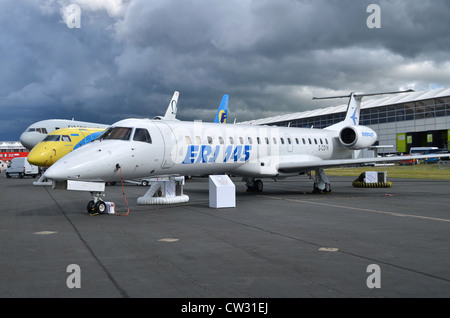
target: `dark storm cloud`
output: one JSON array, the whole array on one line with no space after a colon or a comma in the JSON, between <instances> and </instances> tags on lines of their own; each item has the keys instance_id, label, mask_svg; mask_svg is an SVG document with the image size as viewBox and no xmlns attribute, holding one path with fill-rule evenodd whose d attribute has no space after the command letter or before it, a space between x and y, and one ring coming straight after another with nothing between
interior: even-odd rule
<instances>
[{"instance_id":1,"label":"dark storm cloud","mask_svg":"<svg viewBox=\"0 0 450 318\"><path fill-rule=\"evenodd\" d=\"M0 14L0 106L2 110L0 140L17 140L20 132L33 122L49 118L73 118L109 124L125 117L151 117L163 113L174 90L180 90L178 118L187 120L200 119L211 122L224 92L230 95L230 119L247 120L284 113L335 105L335 100L331 104L312 102L311 96L362 91L379 91L410 87L420 90L443 86L448 87L450 83L449 40L447 33L450 27L447 17L450 12L448 0L423 1L345 0L284 1L264 0L196 0L186 1L164 0L153 1L143 0L3 0ZM80 29L68 29L61 10L72 3L78 4L82 12ZM369 29L366 24L368 4L377 3L381 9L381 29Z\"/></svg>"}]
</instances>

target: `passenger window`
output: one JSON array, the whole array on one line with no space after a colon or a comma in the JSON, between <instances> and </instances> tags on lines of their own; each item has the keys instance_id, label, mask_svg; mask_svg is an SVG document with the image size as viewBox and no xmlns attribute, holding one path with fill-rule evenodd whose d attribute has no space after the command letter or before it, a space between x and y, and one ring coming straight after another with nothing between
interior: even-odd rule
<instances>
[{"instance_id":1,"label":"passenger window","mask_svg":"<svg viewBox=\"0 0 450 318\"><path fill-rule=\"evenodd\" d=\"M291 144L291 139L289 138L287 138L288 144Z\"/></svg>"},{"instance_id":2,"label":"passenger window","mask_svg":"<svg viewBox=\"0 0 450 318\"><path fill-rule=\"evenodd\" d=\"M304 138L302 138L302 141L305 146L306 142Z\"/></svg>"},{"instance_id":3,"label":"passenger window","mask_svg":"<svg viewBox=\"0 0 450 318\"><path fill-rule=\"evenodd\" d=\"M195 136L196 144L200 144L199 145L203 142L201 142L201 138L199 136Z\"/></svg>"},{"instance_id":4,"label":"passenger window","mask_svg":"<svg viewBox=\"0 0 450 318\"><path fill-rule=\"evenodd\" d=\"M230 144L234 144L234 140L233 137L229 137Z\"/></svg>"},{"instance_id":5,"label":"passenger window","mask_svg":"<svg viewBox=\"0 0 450 318\"><path fill-rule=\"evenodd\" d=\"M260 139L261 138L257 137L257 144L260 144Z\"/></svg>"},{"instance_id":6,"label":"passenger window","mask_svg":"<svg viewBox=\"0 0 450 318\"><path fill-rule=\"evenodd\" d=\"M314 141L316 145L317 143L317 139L314 138Z\"/></svg>"},{"instance_id":7,"label":"passenger window","mask_svg":"<svg viewBox=\"0 0 450 318\"><path fill-rule=\"evenodd\" d=\"M244 142L243 137L239 137L240 144L244 144Z\"/></svg>"},{"instance_id":8,"label":"passenger window","mask_svg":"<svg viewBox=\"0 0 450 318\"><path fill-rule=\"evenodd\" d=\"M136 128L133 140L136 141L144 142L148 143L152 143L152 141L149 133L147 129L140 128Z\"/></svg>"},{"instance_id":9,"label":"passenger window","mask_svg":"<svg viewBox=\"0 0 450 318\"><path fill-rule=\"evenodd\" d=\"M224 140L223 137L220 136L218 137L220 144L224 144Z\"/></svg>"},{"instance_id":10,"label":"passenger window","mask_svg":"<svg viewBox=\"0 0 450 318\"><path fill-rule=\"evenodd\" d=\"M297 138L295 138L296 143L298 146L299 142L299 139Z\"/></svg>"},{"instance_id":11,"label":"passenger window","mask_svg":"<svg viewBox=\"0 0 450 318\"><path fill-rule=\"evenodd\" d=\"M266 144L269 145L269 138L265 137Z\"/></svg>"},{"instance_id":12,"label":"passenger window","mask_svg":"<svg viewBox=\"0 0 450 318\"><path fill-rule=\"evenodd\" d=\"M320 144L323 144L323 142L321 138L320 140Z\"/></svg>"},{"instance_id":13,"label":"passenger window","mask_svg":"<svg viewBox=\"0 0 450 318\"><path fill-rule=\"evenodd\" d=\"M209 143L211 145L213 142L213 138L209 136L207 136L208 145Z\"/></svg>"},{"instance_id":14,"label":"passenger window","mask_svg":"<svg viewBox=\"0 0 450 318\"><path fill-rule=\"evenodd\" d=\"M189 146L191 144L191 140L189 136L185 136L186 142Z\"/></svg>"},{"instance_id":15,"label":"passenger window","mask_svg":"<svg viewBox=\"0 0 450 318\"><path fill-rule=\"evenodd\" d=\"M308 138L309 144L312 144L312 142L310 138Z\"/></svg>"},{"instance_id":16,"label":"passenger window","mask_svg":"<svg viewBox=\"0 0 450 318\"><path fill-rule=\"evenodd\" d=\"M281 144L285 145L284 144L284 139L282 138L280 138Z\"/></svg>"},{"instance_id":17,"label":"passenger window","mask_svg":"<svg viewBox=\"0 0 450 318\"><path fill-rule=\"evenodd\" d=\"M274 136L273 138L273 141L275 145L277 144L277 140Z\"/></svg>"},{"instance_id":18,"label":"passenger window","mask_svg":"<svg viewBox=\"0 0 450 318\"><path fill-rule=\"evenodd\" d=\"M250 137L248 137L248 140L249 144L252 144L252 138Z\"/></svg>"}]
</instances>

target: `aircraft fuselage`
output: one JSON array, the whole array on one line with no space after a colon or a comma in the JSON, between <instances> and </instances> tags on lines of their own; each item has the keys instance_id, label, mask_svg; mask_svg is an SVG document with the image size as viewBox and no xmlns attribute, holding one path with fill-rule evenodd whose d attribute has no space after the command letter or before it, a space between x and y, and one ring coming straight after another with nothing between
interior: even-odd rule
<instances>
[{"instance_id":1,"label":"aircraft fuselage","mask_svg":"<svg viewBox=\"0 0 450 318\"><path fill-rule=\"evenodd\" d=\"M298 170L292 173L281 173L279 169L280 163L321 161L332 159L351 159L352 150L342 145L339 139L339 131L323 129L312 129L287 127L219 124L198 122L158 121L147 119L126 119L111 126L111 134L72 152L56 163L46 172L48 178L58 180L120 181L120 168L124 178L129 179L152 176L183 175L198 175L228 173L240 176L280 178L307 171L312 169ZM147 137L141 137L145 129L148 133Z\"/></svg>"}]
</instances>

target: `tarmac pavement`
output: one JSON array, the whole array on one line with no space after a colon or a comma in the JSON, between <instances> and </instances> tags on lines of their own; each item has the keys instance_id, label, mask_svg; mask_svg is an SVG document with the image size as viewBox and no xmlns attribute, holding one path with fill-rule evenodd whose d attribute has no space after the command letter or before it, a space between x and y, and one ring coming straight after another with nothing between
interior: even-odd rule
<instances>
[{"instance_id":1,"label":"tarmac pavement","mask_svg":"<svg viewBox=\"0 0 450 318\"><path fill-rule=\"evenodd\" d=\"M146 192L147 188L135 185L125 185L125 194L131 211L127 216L103 215L90 216L86 211L90 193L53 189L48 186L33 186L34 178L8 179L0 174L0 298L103 297L107 298L132 297L192 299L222 298L227 299L389 297L450 297L450 181L389 179L393 182L392 188L353 188L351 184L356 177L330 177L333 192L326 194L312 194L312 181L304 176L278 181L264 180L264 193L247 193L243 183L236 178L236 207L219 209L209 208L208 177L187 181L183 192L191 198L188 203L171 205L138 206L136 200ZM125 213L127 209L120 185L106 187L106 201L114 201L118 213Z\"/></svg>"}]
</instances>

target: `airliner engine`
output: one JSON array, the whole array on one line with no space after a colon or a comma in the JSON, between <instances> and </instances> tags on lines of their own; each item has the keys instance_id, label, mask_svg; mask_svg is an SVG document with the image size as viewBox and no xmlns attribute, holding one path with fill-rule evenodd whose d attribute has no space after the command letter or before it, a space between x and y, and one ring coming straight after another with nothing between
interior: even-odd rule
<instances>
[{"instance_id":1,"label":"airliner engine","mask_svg":"<svg viewBox=\"0 0 450 318\"><path fill-rule=\"evenodd\" d=\"M364 149L371 146L375 143L377 139L377 135L375 131L368 127L362 126L349 126L342 129L339 134L339 139L342 144L347 147L353 150L359 150Z\"/></svg>"}]
</instances>

